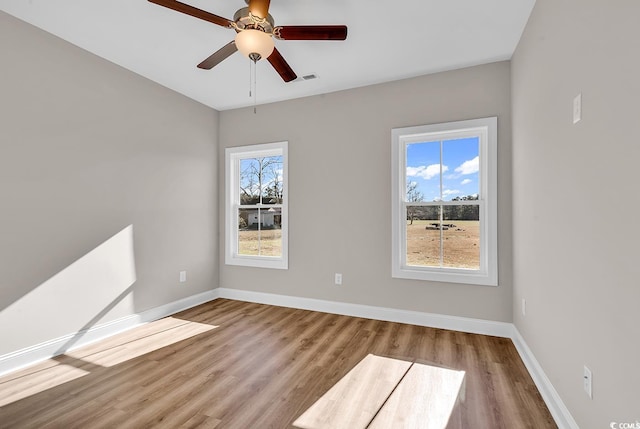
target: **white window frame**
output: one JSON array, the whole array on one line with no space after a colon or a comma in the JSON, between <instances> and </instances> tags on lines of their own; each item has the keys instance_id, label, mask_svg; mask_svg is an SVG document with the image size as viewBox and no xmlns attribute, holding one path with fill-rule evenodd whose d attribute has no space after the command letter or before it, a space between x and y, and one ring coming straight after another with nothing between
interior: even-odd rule
<instances>
[{"instance_id":1,"label":"white window frame","mask_svg":"<svg viewBox=\"0 0 640 429\"><path fill-rule=\"evenodd\" d=\"M498 285L497 213L497 116L478 119L392 129L392 277L397 278L494 286ZM479 148L480 167L479 176L480 244L480 266L478 270L458 268L424 267L408 265L406 261L406 206L406 148L408 144L434 140L460 138L478 136L480 141Z\"/></svg>"},{"instance_id":2,"label":"white window frame","mask_svg":"<svg viewBox=\"0 0 640 429\"><path fill-rule=\"evenodd\" d=\"M225 196L225 214L226 218L225 237L225 264L232 265L278 269L288 269L288 141L237 147L225 148L225 163L226 167L225 176L226 189ZM270 256L242 255L238 253L238 211L240 207L240 160L248 158L270 157L268 156L282 156L283 180L282 179L283 198L281 206L281 216L282 252L280 257Z\"/></svg>"}]
</instances>

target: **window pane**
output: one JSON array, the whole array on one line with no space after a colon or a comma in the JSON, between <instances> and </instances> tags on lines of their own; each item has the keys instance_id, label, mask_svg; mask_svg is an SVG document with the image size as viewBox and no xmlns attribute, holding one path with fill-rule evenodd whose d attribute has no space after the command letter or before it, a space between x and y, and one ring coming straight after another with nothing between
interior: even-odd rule
<instances>
[{"instance_id":1,"label":"window pane","mask_svg":"<svg viewBox=\"0 0 640 429\"><path fill-rule=\"evenodd\" d=\"M240 179L239 200L241 205L270 204L281 204L283 200L283 156L271 156L269 157L245 158L240 160Z\"/></svg>"},{"instance_id":2,"label":"window pane","mask_svg":"<svg viewBox=\"0 0 640 429\"><path fill-rule=\"evenodd\" d=\"M259 245L260 233L257 222L258 216L258 210L254 209L238 209L238 254L243 255L259 255Z\"/></svg>"},{"instance_id":3,"label":"window pane","mask_svg":"<svg viewBox=\"0 0 640 429\"><path fill-rule=\"evenodd\" d=\"M260 242L260 256L271 256L278 257L282 256L282 233L281 229L277 229L271 228L272 229L260 230L261 237Z\"/></svg>"},{"instance_id":4,"label":"window pane","mask_svg":"<svg viewBox=\"0 0 640 429\"><path fill-rule=\"evenodd\" d=\"M406 235L406 265L419 266L439 267L441 259L440 255L441 247L440 230L438 226L440 221L440 206L407 206Z\"/></svg>"},{"instance_id":5,"label":"window pane","mask_svg":"<svg viewBox=\"0 0 640 429\"><path fill-rule=\"evenodd\" d=\"M273 207L267 210L265 209L239 209L238 222L238 254L242 255L265 256L282 256L282 232L281 227L282 217L280 208Z\"/></svg>"},{"instance_id":6,"label":"window pane","mask_svg":"<svg viewBox=\"0 0 640 429\"><path fill-rule=\"evenodd\" d=\"M407 185L406 202L427 201L440 201L440 141L432 141L430 142L412 143L406 145L406 175Z\"/></svg>"},{"instance_id":7,"label":"window pane","mask_svg":"<svg viewBox=\"0 0 640 429\"><path fill-rule=\"evenodd\" d=\"M443 262L442 260L443 267L452 268L464 268L480 270L480 221L476 220L458 220L452 219L443 222L443 229L442 233L443 243ZM460 206L471 211L479 207L477 206Z\"/></svg>"},{"instance_id":8,"label":"window pane","mask_svg":"<svg viewBox=\"0 0 640 429\"><path fill-rule=\"evenodd\" d=\"M479 137L468 138L443 141L443 169L445 173L443 176L443 201L456 201L470 196L479 196Z\"/></svg>"}]
</instances>

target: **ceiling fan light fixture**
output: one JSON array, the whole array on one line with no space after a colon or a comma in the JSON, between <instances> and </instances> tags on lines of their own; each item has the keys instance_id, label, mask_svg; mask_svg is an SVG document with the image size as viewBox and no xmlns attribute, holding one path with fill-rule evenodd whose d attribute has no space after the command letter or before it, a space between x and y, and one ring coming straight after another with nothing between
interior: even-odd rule
<instances>
[{"instance_id":1,"label":"ceiling fan light fixture","mask_svg":"<svg viewBox=\"0 0 640 429\"><path fill-rule=\"evenodd\" d=\"M238 49L241 53L255 62L262 58L268 58L274 50L274 42L271 35L260 30L252 29L245 29L236 34L235 43Z\"/></svg>"}]
</instances>

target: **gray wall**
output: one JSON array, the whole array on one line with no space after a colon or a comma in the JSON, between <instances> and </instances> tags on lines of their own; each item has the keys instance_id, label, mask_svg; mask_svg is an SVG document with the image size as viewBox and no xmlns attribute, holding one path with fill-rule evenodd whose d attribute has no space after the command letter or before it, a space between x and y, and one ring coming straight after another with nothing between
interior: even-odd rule
<instances>
[{"instance_id":1,"label":"gray wall","mask_svg":"<svg viewBox=\"0 0 640 429\"><path fill-rule=\"evenodd\" d=\"M384 84L261 106L255 115L252 108L220 112L219 195L224 195L224 147L289 140L290 197L289 204L289 271L248 268L224 265L224 243L221 239L220 287L255 291L502 321L511 321L511 180L510 66L508 61ZM489 116L499 116L499 209L500 287L493 287L435 283L391 278L391 128L468 119ZM335 272L343 273L343 286L334 286ZM219 217L224 220L224 208L221 204Z\"/></svg>"},{"instance_id":2,"label":"gray wall","mask_svg":"<svg viewBox=\"0 0 640 429\"><path fill-rule=\"evenodd\" d=\"M640 326L638 307L640 300L640 232L636 224L640 146L635 126L640 118L639 97L640 53L640 2L630 0L602 1L538 0L512 62L514 247L514 321L553 384L581 428L606 428L612 422L640 422ZM593 399L589 399L582 389L582 371L585 364L593 371ZM583 120L572 125L572 100L581 91L583 100ZM527 315L523 317L520 310L522 297L527 300Z\"/></svg>"},{"instance_id":3,"label":"gray wall","mask_svg":"<svg viewBox=\"0 0 640 429\"><path fill-rule=\"evenodd\" d=\"M88 327L213 289L217 283L217 147L218 113L0 12L0 51L2 55L0 99L0 355L65 335ZM188 270L188 283L178 284L179 270Z\"/></svg>"}]
</instances>

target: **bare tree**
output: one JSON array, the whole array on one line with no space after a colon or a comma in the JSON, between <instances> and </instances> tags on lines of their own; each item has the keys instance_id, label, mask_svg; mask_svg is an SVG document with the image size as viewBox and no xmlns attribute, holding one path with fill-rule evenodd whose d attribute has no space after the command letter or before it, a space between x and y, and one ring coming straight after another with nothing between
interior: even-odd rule
<instances>
[{"instance_id":1,"label":"bare tree","mask_svg":"<svg viewBox=\"0 0 640 429\"><path fill-rule=\"evenodd\" d=\"M267 196L268 189L268 184L277 183L276 187L282 187L279 183L279 171L282 165L281 157L261 157L248 160L247 164L241 172L241 181L240 188L243 194L244 200L251 204L263 204L263 197Z\"/></svg>"},{"instance_id":2,"label":"bare tree","mask_svg":"<svg viewBox=\"0 0 640 429\"><path fill-rule=\"evenodd\" d=\"M418 183L409 181L407 182L406 199L407 202L419 202L424 200L424 196L422 192L418 191ZM417 212L416 207L410 206L407 209L407 215L410 221L410 225L412 225Z\"/></svg>"},{"instance_id":3,"label":"bare tree","mask_svg":"<svg viewBox=\"0 0 640 429\"><path fill-rule=\"evenodd\" d=\"M250 204L256 195L254 195L256 188L256 178L253 173L251 165L248 167L241 171L240 182L240 189L242 193L240 202Z\"/></svg>"},{"instance_id":4,"label":"bare tree","mask_svg":"<svg viewBox=\"0 0 640 429\"><path fill-rule=\"evenodd\" d=\"M277 162L272 163L268 165L268 171L270 179L270 186L267 187L266 191L266 195L274 200L268 202L282 203L283 192L281 178L280 176L282 171L282 162L278 160Z\"/></svg>"}]
</instances>

